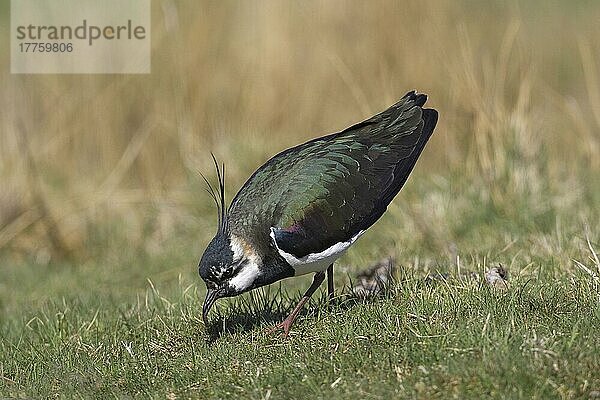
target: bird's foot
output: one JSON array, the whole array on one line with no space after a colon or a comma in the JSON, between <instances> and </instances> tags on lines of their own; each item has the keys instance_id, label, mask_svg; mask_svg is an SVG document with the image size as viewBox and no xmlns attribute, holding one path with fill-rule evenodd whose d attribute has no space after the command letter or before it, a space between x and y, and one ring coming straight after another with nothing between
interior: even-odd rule
<instances>
[{"instance_id":1,"label":"bird's foot","mask_svg":"<svg viewBox=\"0 0 600 400\"><path fill-rule=\"evenodd\" d=\"M270 328L265 332L270 335L280 330L282 330L282 337L287 338L289 334L294 321L293 319L287 318L285 320L278 324Z\"/></svg>"}]
</instances>

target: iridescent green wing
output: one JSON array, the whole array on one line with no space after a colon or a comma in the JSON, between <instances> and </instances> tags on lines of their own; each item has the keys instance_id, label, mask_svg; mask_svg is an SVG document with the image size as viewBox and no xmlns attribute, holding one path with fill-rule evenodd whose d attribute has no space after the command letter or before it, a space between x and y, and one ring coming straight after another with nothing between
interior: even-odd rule
<instances>
[{"instance_id":1,"label":"iridescent green wing","mask_svg":"<svg viewBox=\"0 0 600 400\"><path fill-rule=\"evenodd\" d=\"M299 258L309 254L318 253L338 243L348 241L359 232L367 229L384 213L388 205L404 184L415 164L418 157L434 129L437 119L436 110L422 109L427 97L411 92L384 112L338 133L319 138L279 153L258 169L244 185L232 202L228 217L231 229L251 237L258 230L261 234L273 232L279 248Z\"/></svg>"}]
</instances>

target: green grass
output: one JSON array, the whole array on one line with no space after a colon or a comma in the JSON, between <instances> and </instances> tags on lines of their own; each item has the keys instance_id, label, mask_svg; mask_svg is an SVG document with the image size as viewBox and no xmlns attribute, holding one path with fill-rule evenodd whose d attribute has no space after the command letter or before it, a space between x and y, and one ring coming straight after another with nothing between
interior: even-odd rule
<instances>
[{"instance_id":1,"label":"green grass","mask_svg":"<svg viewBox=\"0 0 600 400\"><path fill-rule=\"evenodd\" d=\"M424 398L588 398L600 389L600 265L596 259L599 240L597 200L600 188L586 183L598 179L597 171L581 170L565 179L554 179L544 168L546 160L541 158L520 168L510 161L505 170L497 169L493 193L479 174L463 169L450 170L445 176L427 176L419 169L383 219L338 263L336 281L340 297L329 307L322 293L310 304L287 340L264 332L287 314L309 284L310 277L297 278L219 304L207 328L200 318L204 287L196 273L197 260L214 228L206 209L199 208L187 223L178 225L157 249L151 237L136 246L125 240L131 229L126 222L99 224L89 245L90 258L70 261L46 260L37 253L24 258L3 257L0 287L0 395L9 397L154 398ZM348 295L348 285L357 272L385 255L394 255L399 265L396 284L386 296L360 302ZM465 271L482 272L500 262L510 270L510 288L500 291L477 281L462 280ZM438 270L454 277L445 282L425 280ZM536 185L519 185L520 176L537 176ZM158 217L148 213L148 222Z\"/></svg>"},{"instance_id":2,"label":"green grass","mask_svg":"<svg viewBox=\"0 0 600 400\"><path fill-rule=\"evenodd\" d=\"M596 171L583 171L565 180L552 180L539 160L524 171L512 167L498 174L496 193L490 194L484 181L464 170L427 178L419 170L379 223L338 263L336 281L340 298L329 307L322 293L310 304L287 340L264 332L287 314L310 282L310 277L297 278L219 304L207 328L200 318L204 287L196 273L197 260L214 228L204 208L189 223L178 226L157 249L149 238L138 246L123 246L129 228L126 223L101 224L89 245L89 259L45 263L43 256L3 257L0 287L0 395L12 397L257 398L449 398L588 398L600 389L600 264L597 259L599 241L597 201L600 187L585 184L598 178ZM348 295L351 277L384 255L393 255L399 262L396 286L385 296L361 302ZM464 271L482 273L500 262L510 270L510 287L506 290L492 289L478 280L463 280ZM518 186L519 174L530 174L532 169L540 168L538 178L543 184ZM430 282L425 277L439 270L455 278Z\"/></svg>"},{"instance_id":3,"label":"green grass","mask_svg":"<svg viewBox=\"0 0 600 400\"><path fill-rule=\"evenodd\" d=\"M343 295L329 308L323 297L312 303L287 340L263 332L289 309L292 299L263 292L228 303L213 318L214 324L207 333L199 314L201 304L195 284L177 284L179 290L165 297L152 287L132 302L114 303L96 298L84 301L74 298L48 303L41 310L3 321L0 360L2 381L0 391L4 396L123 397L266 398L388 398L392 395L419 398L482 398L586 398L591 390L600 388L600 338L596 328L600 326L599 283L585 276L548 281L532 278L514 280L507 291L494 290L478 282L452 279L446 282L428 283L404 269L398 283L387 296L362 302Z\"/></svg>"},{"instance_id":4,"label":"green grass","mask_svg":"<svg viewBox=\"0 0 600 400\"><path fill-rule=\"evenodd\" d=\"M520 204L521 211L510 217L510 208L476 200L482 189L456 177L446 181L419 179L402 194L385 217L338 264L336 279L339 297L330 307L321 292L307 308L287 340L264 332L287 314L310 282L310 277L297 278L230 300L220 302L208 328L203 325L200 313L204 288L194 269L201 248L194 239L196 229L181 230L156 253L134 248L112 251L110 230L97 238L109 251L83 262L56 262L44 266L31 260L4 262L0 293L0 395L18 397L276 398L470 398L587 398L600 388L600 278L600 266L597 261L598 227L592 223L598 211L592 204L598 190L590 185L569 209L551 198L568 199L567 191L530 198L529 192L511 191L514 201L501 204ZM360 302L348 294L351 277L384 254L393 254L400 264L396 284L386 296ZM478 280L464 280L464 271L482 272L500 262L511 272L508 290L492 289ZM439 271L452 275L448 282L426 280L427 275ZM546 204L537 211L535 204L542 197Z\"/></svg>"}]
</instances>

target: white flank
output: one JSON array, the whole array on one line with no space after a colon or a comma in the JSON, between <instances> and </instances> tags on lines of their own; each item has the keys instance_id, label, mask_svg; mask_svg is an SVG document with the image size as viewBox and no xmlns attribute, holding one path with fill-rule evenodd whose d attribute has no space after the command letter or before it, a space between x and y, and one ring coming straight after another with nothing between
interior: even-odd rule
<instances>
[{"instance_id":1,"label":"white flank","mask_svg":"<svg viewBox=\"0 0 600 400\"><path fill-rule=\"evenodd\" d=\"M238 290L242 291L251 286L260 273L259 264L259 258L249 245L242 239L234 235L230 235L230 245L231 249L234 254L233 258L234 262L238 262L243 258L248 261L243 265L241 270L228 282Z\"/></svg>"},{"instance_id":2,"label":"white flank","mask_svg":"<svg viewBox=\"0 0 600 400\"><path fill-rule=\"evenodd\" d=\"M318 253L312 253L300 258L295 257L294 255L290 254L279 248L274 235L274 228L271 228L271 232L270 235L280 255L294 268L296 276L314 272L323 271L326 269L346 251L365 231L363 229L346 242L340 242Z\"/></svg>"}]
</instances>

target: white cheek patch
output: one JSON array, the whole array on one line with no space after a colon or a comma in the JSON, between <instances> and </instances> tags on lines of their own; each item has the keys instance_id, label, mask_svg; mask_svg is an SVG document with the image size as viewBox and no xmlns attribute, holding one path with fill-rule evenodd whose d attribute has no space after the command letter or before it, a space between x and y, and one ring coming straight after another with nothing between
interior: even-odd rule
<instances>
[{"instance_id":1,"label":"white cheek patch","mask_svg":"<svg viewBox=\"0 0 600 400\"><path fill-rule=\"evenodd\" d=\"M230 279L229 284L233 287L238 291L243 291L251 286L259 275L260 271L258 265L251 262L249 262L242 266L240 271L236 275Z\"/></svg>"},{"instance_id":2,"label":"white cheek patch","mask_svg":"<svg viewBox=\"0 0 600 400\"><path fill-rule=\"evenodd\" d=\"M246 260L244 264L234 277L229 280L229 284L239 291L242 291L252 286L253 283L260 274L260 268L261 260L250 245L242 239L234 235L230 235L230 246L233 253L233 258L234 262L238 262L243 259Z\"/></svg>"}]
</instances>

